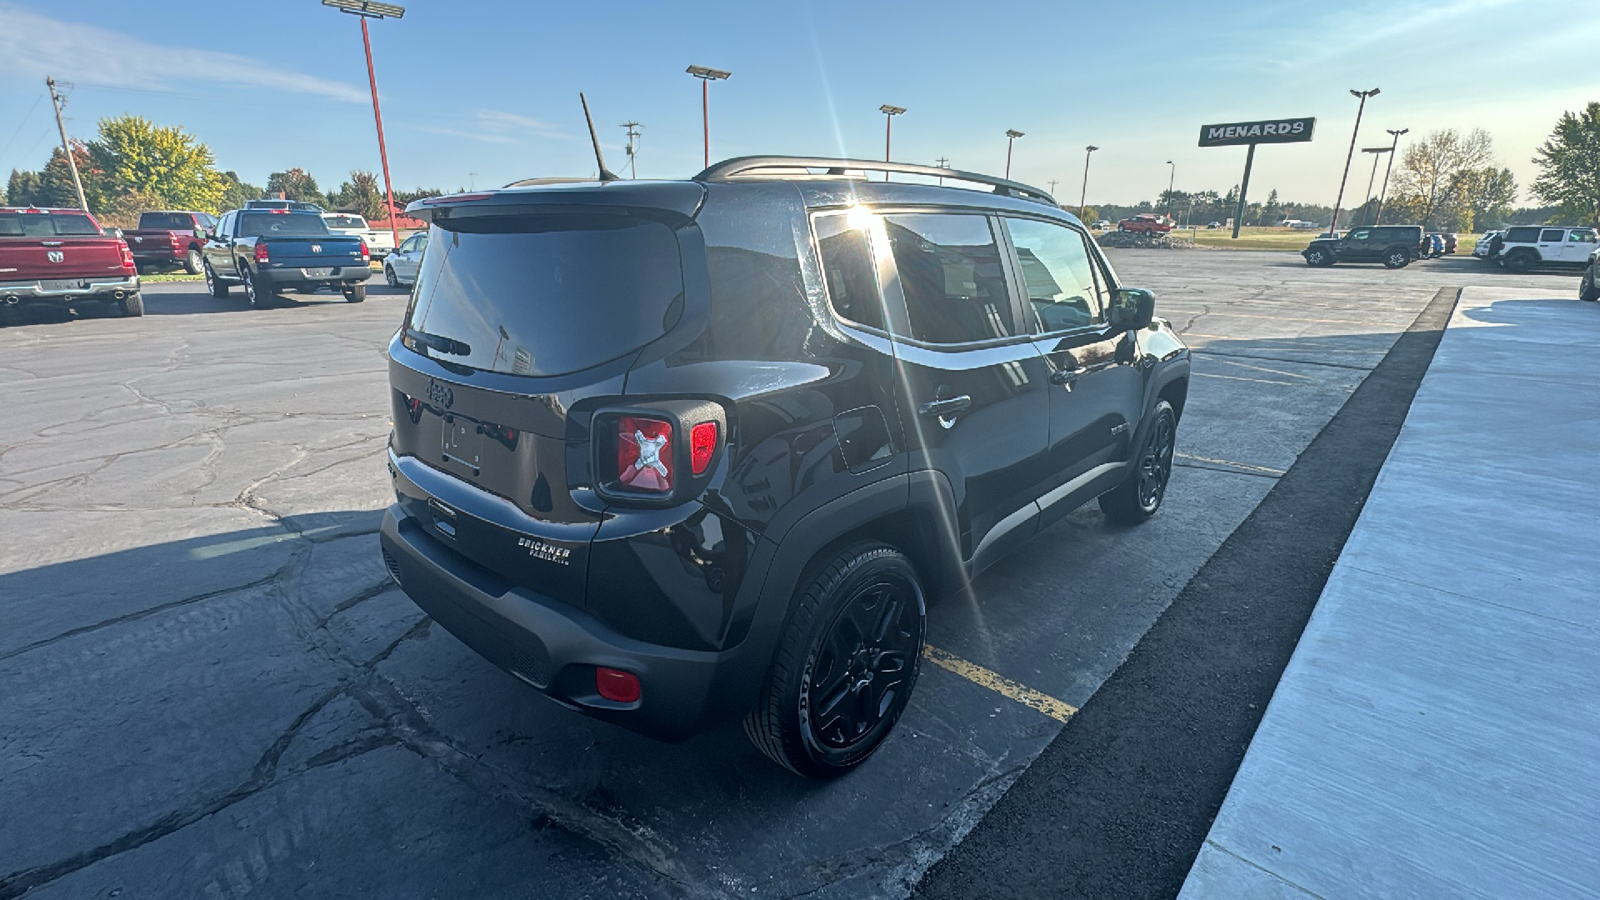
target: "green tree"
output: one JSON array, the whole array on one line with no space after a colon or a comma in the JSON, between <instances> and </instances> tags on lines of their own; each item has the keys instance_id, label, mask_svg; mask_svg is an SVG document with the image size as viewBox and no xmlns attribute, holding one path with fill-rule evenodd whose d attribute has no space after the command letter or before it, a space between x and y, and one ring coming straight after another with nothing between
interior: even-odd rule
<instances>
[{"instance_id":1,"label":"green tree","mask_svg":"<svg viewBox=\"0 0 1600 900\"><path fill-rule=\"evenodd\" d=\"M39 177L39 187L33 203L42 207L74 208L78 206L77 195L67 158L60 148L56 147ZM84 191L85 197L91 211L100 209L104 204L106 197L101 174L92 161L87 145L73 139L70 143Z\"/></svg>"},{"instance_id":2,"label":"green tree","mask_svg":"<svg viewBox=\"0 0 1600 900\"><path fill-rule=\"evenodd\" d=\"M1587 220L1591 225L1600 226L1600 102L1589 102L1581 113L1564 112L1549 139L1537 151L1533 161L1540 167L1541 172L1532 185L1532 192L1547 203L1560 204L1564 209Z\"/></svg>"},{"instance_id":3,"label":"green tree","mask_svg":"<svg viewBox=\"0 0 1600 900\"><path fill-rule=\"evenodd\" d=\"M156 201L156 205L182 209L209 210L217 208L225 186L224 180L214 167L214 157L210 148L178 127L158 126L143 117L124 115L100 120L98 138L89 145L90 155L107 199L137 193L143 202Z\"/></svg>"},{"instance_id":4,"label":"green tree","mask_svg":"<svg viewBox=\"0 0 1600 900\"><path fill-rule=\"evenodd\" d=\"M1489 166L1463 173L1454 190L1457 200L1454 212L1454 225L1457 231L1481 232L1502 225L1510 215L1518 188L1510 168Z\"/></svg>"},{"instance_id":5,"label":"green tree","mask_svg":"<svg viewBox=\"0 0 1600 900\"><path fill-rule=\"evenodd\" d=\"M1093 223L1099 219L1099 212L1095 207L1085 206L1079 219L1086 223ZM1063 207L1070 212L1076 212L1069 208Z\"/></svg>"},{"instance_id":6,"label":"green tree","mask_svg":"<svg viewBox=\"0 0 1600 900\"><path fill-rule=\"evenodd\" d=\"M1273 188L1262 207L1260 224L1267 225L1276 225L1285 218L1284 207L1280 202L1278 192Z\"/></svg>"},{"instance_id":7,"label":"green tree","mask_svg":"<svg viewBox=\"0 0 1600 900\"><path fill-rule=\"evenodd\" d=\"M384 198L376 177L373 173L360 170L351 170L350 180L343 183L336 193L329 195L335 201L334 205L341 210L353 211L370 221L381 219L386 221Z\"/></svg>"},{"instance_id":8,"label":"green tree","mask_svg":"<svg viewBox=\"0 0 1600 900\"><path fill-rule=\"evenodd\" d=\"M276 198L280 192L287 199L313 203L320 205L331 205L328 198L321 190L315 178L303 169L296 167L280 172L270 173L266 188L266 194Z\"/></svg>"},{"instance_id":9,"label":"green tree","mask_svg":"<svg viewBox=\"0 0 1600 900\"><path fill-rule=\"evenodd\" d=\"M12 205L17 206L37 205L37 200L41 190L41 176L39 172L13 169L6 188L7 202Z\"/></svg>"},{"instance_id":10,"label":"green tree","mask_svg":"<svg viewBox=\"0 0 1600 900\"><path fill-rule=\"evenodd\" d=\"M261 198L263 194L262 188L241 181L235 172L230 170L221 173L224 184L221 198L216 211L220 213L235 209L242 208L247 201Z\"/></svg>"},{"instance_id":11,"label":"green tree","mask_svg":"<svg viewBox=\"0 0 1600 900\"><path fill-rule=\"evenodd\" d=\"M1443 208L1452 207L1459 203L1461 190L1467 173L1488 166L1493 160L1492 140L1486 131L1478 128L1464 135L1454 129L1442 129L1410 144L1405 151L1395 182L1396 193L1414 199L1420 221L1424 226L1431 227Z\"/></svg>"}]
</instances>

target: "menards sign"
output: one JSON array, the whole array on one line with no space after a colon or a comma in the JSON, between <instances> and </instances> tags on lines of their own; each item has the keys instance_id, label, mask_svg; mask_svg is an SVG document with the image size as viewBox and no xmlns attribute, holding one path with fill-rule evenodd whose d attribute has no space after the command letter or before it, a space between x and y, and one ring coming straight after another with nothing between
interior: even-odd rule
<instances>
[{"instance_id":1,"label":"menards sign","mask_svg":"<svg viewBox=\"0 0 1600 900\"><path fill-rule=\"evenodd\" d=\"M1270 143L1306 142L1311 140L1316 118L1292 118L1236 123L1228 123L1202 126L1199 142L1199 147L1210 147Z\"/></svg>"}]
</instances>

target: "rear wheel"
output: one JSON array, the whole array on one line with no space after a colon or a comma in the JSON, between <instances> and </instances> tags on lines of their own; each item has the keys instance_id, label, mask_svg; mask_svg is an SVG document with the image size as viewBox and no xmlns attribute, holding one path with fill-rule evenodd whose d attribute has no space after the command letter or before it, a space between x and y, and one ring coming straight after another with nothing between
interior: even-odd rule
<instances>
[{"instance_id":1,"label":"rear wheel","mask_svg":"<svg viewBox=\"0 0 1600 900\"><path fill-rule=\"evenodd\" d=\"M1526 250L1518 250L1508 255L1504 261L1504 267L1510 271L1519 273L1526 272L1531 269L1537 260L1537 256L1533 252Z\"/></svg>"},{"instance_id":2,"label":"rear wheel","mask_svg":"<svg viewBox=\"0 0 1600 900\"><path fill-rule=\"evenodd\" d=\"M120 301L116 301L116 307L121 317L142 317L144 313L144 307L141 293L135 292L124 296Z\"/></svg>"},{"instance_id":3,"label":"rear wheel","mask_svg":"<svg viewBox=\"0 0 1600 900\"><path fill-rule=\"evenodd\" d=\"M347 302L354 303L359 303L364 301L366 297L366 286L363 282L351 285L347 285L343 290L343 295Z\"/></svg>"},{"instance_id":4,"label":"rear wheel","mask_svg":"<svg viewBox=\"0 0 1600 900\"><path fill-rule=\"evenodd\" d=\"M1411 254L1404 249L1396 248L1386 252L1384 258L1383 263L1387 268L1396 269L1405 267L1411 260Z\"/></svg>"},{"instance_id":5,"label":"rear wheel","mask_svg":"<svg viewBox=\"0 0 1600 900\"><path fill-rule=\"evenodd\" d=\"M196 248L190 248L187 252L185 256L183 265L185 270L189 274L200 274L202 265L202 253Z\"/></svg>"},{"instance_id":6,"label":"rear wheel","mask_svg":"<svg viewBox=\"0 0 1600 900\"><path fill-rule=\"evenodd\" d=\"M1150 518L1160 508L1171 473L1175 442L1176 415L1171 405L1163 399L1157 403L1136 458L1136 466L1121 484L1099 497L1099 504L1107 518L1120 524L1139 524Z\"/></svg>"},{"instance_id":7,"label":"rear wheel","mask_svg":"<svg viewBox=\"0 0 1600 900\"><path fill-rule=\"evenodd\" d=\"M1579 296L1580 300L1591 302L1600 300L1600 284L1597 285L1596 264L1592 263L1586 268L1580 283Z\"/></svg>"},{"instance_id":8,"label":"rear wheel","mask_svg":"<svg viewBox=\"0 0 1600 900\"><path fill-rule=\"evenodd\" d=\"M861 543L831 555L802 588L791 623L782 638L760 700L744 722L747 735L760 750L780 765L809 778L835 778L860 765L879 747L905 709L918 674L926 627L924 594L912 565L898 550L880 543Z\"/></svg>"},{"instance_id":9,"label":"rear wheel","mask_svg":"<svg viewBox=\"0 0 1600 900\"><path fill-rule=\"evenodd\" d=\"M202 267L206 287L211 296L219 299L227 297L230 287L219 280L208 262L203 262Z\"/></svg>"},{"instance_id":10,"label":"rear wheel","mask_svg":"<svg viewBox=\"0 0 1600 900\"><path fill-rule=\"evenodd\" d=\"M241 266L241 275L246 296L252 308L263 309L268 305L268 293L258 288L255 278L247 267Z\"/></svg>"}]
</instances>

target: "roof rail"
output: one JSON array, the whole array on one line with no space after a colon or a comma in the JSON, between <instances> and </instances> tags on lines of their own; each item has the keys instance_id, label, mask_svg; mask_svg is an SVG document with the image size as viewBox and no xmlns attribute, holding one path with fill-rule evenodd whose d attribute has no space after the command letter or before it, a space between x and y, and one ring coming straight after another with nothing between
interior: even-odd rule
<instances>
[{"instance_id":1,"label":"roof rail","mask_svg":"<svg viewBox=\"0 0 1600 900\"><path fill-rule=\"evenodd\" d=\"M1046 191L1021 183L982 174L925 165L851 159L787 156L749 156L730 159L714 164L694 177L696 181L725 181L743 177L843 177L851 170L920 175L992 186L995 193L1058 206L1054 198ZM795 169L823 169L821 173L808 172L800 175L782 171Z\"/></svg>"}]
</instances>

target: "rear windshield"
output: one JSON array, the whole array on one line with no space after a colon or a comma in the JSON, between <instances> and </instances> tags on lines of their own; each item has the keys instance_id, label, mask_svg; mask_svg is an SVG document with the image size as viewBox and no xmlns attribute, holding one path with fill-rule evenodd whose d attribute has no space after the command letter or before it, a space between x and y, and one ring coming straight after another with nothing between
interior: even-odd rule
<instances>
[{"instance_id":1,"label":"rear windshield","mask_svg":"<svg viewBox=\"0 0 1600 900\"><path fill-rule=\"evenodd\" d=\"M598 365L637 350L671 329L682 312L683 277L676 234L664 223L621 215L482 216L451 222L449 231L433 226L407 325L422 337L407 344L440 360L481 370L532 376L565 374Z\"/></svg>"},{"instance_id":2,"label":"rear windshield","mask_svg":"<svg viewBox=\"0 0 1600 900\"><path fill-rule=\"evenodd\" d=\"M87 215L68 213L0 213L0 236L22 236L39 237L100 235L101 231Z\"/></svg>"},{"instance_id":3,"label":"rear windshield","mask_svg":"<svg viewBox=\"0 0 1600 900\"><path fill-rule=\"evenodd\" d=\"M368 227L367 223L362 217L350 215L331 215L324 216L324 220L330 228L351 229L364 229Z\"/></svg>"},{"instance_id":4,"label":"rear windshield","mask_svg":"<svg viewBox=\"0 0 1600 900\"><path fill-rule=\"evenodd\" d=\"M191 230L195 227L194 216L188 213L158 212L141 213L138 226L140 229L165 230Z\"/></svg>"},{"instance_id":5,"label":"rear windshield","mask_svg":"<svg viewBox=\"0 0 1600 900\"><path fill-rule=\"evenodd\" d=\"M241 223L238 233L242 236L306 236L331 234L320 215L290 213L256 212L248 212L241 213Z\"/></svg>"}]
</instances>

